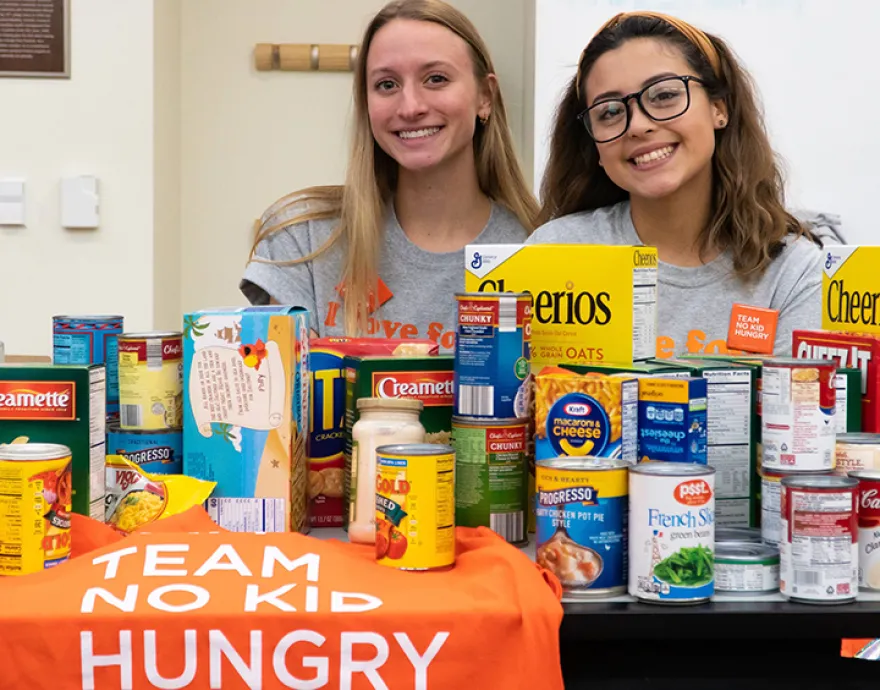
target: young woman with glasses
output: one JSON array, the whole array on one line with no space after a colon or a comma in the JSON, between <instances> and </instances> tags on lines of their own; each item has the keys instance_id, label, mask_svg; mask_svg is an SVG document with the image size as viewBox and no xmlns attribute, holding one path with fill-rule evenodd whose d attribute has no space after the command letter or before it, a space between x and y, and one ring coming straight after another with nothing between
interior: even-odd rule
<instances>
[{"instance_id":1,"label":"young woman with glasses","mask_svg":"<svg viewBox=\"0 0 880 690\"><path fill-rule=\"evenodd\" d=\"M723 41L675 18L649 11L617 14L594 36L581 55L576 76L568 86L556 114L547 166L541 187L541 225L526 243L645 244L659 248L659 357L685 353L724 353L733 303L776 309L778 318L774 349L777 354L790 353L792 329L820 327L821 251L809 233L784 206L782 176L766 133L750 78Z\"/></svg>"}]
</instances>

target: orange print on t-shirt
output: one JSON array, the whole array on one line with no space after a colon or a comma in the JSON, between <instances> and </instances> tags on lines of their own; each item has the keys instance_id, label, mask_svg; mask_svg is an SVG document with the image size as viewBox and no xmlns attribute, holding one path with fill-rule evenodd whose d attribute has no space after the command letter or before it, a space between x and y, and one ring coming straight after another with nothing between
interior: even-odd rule
<instances>
[{"instance_id":1,"label":"orange print on t-shirt","mask_svg":"<svg viewBox=\"0 0 880 690\"><path fill-rule=\"evenodd\" d=\"M656 357L662 359L668 359L684 353L691 354L721 354L744 355L745 352L729 348L724 339L714 339L710 340L704 331L697 329L693 329L688 332L685 343L681 344L676 343L672 337L661 335L657 337Z\"/></svg>"}]
</instances>

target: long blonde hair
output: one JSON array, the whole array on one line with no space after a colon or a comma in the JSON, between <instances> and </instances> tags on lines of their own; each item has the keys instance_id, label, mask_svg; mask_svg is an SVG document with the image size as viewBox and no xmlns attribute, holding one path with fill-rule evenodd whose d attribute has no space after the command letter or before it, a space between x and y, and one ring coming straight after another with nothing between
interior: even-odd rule
<instances>
[{"instance_id":1,"label":"long blonde hair","mask_svg":"<svg viewBox=\"0 0 880 690\"><path fill-rule=\"evenodd\" d=\"M627 199L630 195L611 180L600 163L597 147L576 116L586 107L582 86L591 69L600 56L632 39L649 38L663 41L679 48L690 66L701 79L710 100L723 100L728 107L729 119L726 127L716 131L716 146L713 161L712 217L699 239L702 252L713 246L730 252L735 270L742 279L760 275L781 251L786 235L804 235L815 241L811 233L785 208L783 175L769 140L751 78L722 39L702 31L677 18L653 12L634 11L617 15L600 29L581 54L576 77L567 86L555 116L548 160L541 186L542 207L538 224L566 215L610 206Z\"/></svg>"},{"instance_id":2,"label":"long blonde hair","mask_svg":"<svg viewBox=\"0 0 880 690\"><path fill-rule=\"evenodd\" d=\"M459 11L440 0L397 0L386 5L371 21L363 36L354 75L355 125L345 185L312 187L287 195L276 203L274 216L304 203L306 210L281 223L268 224L271 218L265 220L256 235L250 257L250 261L267 261L255 257L256 246L266 238L292 225L310 220L339 219L328 241L313 253L294 260L274 263L289 265L310 261L341 239L347 244L341 279L344 286L344 324L346 334L355 335L365 331L370 309L370 298L377 280L387 206L396 187L398 164L376 144L370 126L367 104L366 60L372 40L379 30L395 18L431 22L445 27L465 41L471 54L476 78L483 83L495 71L486 46L473 24ZM491 116L485 124L477 120L474 142L475 161L478 183L483 193L512 212L529 233L534 229L539 206L523 177L510 134L505 106L499 89L492 89Z\"/></svg>"}]
</instances>

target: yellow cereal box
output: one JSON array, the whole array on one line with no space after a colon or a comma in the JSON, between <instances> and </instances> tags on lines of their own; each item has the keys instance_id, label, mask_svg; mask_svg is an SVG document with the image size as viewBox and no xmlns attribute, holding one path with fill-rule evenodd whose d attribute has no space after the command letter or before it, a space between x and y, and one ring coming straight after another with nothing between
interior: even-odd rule
<instances>
[{"instance_id":1,"label":"yellow cereal box","mask_svg":"<svg viewBox=\"0 0 880 690\"><path fill-rule=\"evenodd\" d=\"M539 366L566 363L582 364L603 361L639 361L656 357L657 252L654 247L589 245L574 245L469 245L466 250L465 290L469 292L529 292L533 295L532 341L532 363Z\"/></svg>"},{"instance_id":2,"label":"yellow cereal box","mask_svg":"<svg viewBox=\"0 0 880 690\"><path fill-rule=\"evenodd\" d=\"M822 284L822 328L830 331L856 333L880 333L880 279L876 269L880 261L880 246L837 245L824 247L824 254Z\"/></svg>"}]
</instances>

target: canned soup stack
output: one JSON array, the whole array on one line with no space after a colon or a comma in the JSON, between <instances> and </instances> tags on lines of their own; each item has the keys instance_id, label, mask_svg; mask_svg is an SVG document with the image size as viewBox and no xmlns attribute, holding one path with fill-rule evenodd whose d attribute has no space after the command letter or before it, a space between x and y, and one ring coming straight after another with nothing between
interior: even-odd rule
<instances>
[{"instance_id":1,"label":"canned soup stack","mask_svg":"<svg viewBox=\"0 0 880 690\"><path fill-rule=\"evenodd\" d=\"M181 332L147 332L143 333L122 333L118 337L119 422L108 426L106 451L108 455L122 455L151 473L182 474L183 345Z\"/></svg>"},{"instance_id":2,"label":"canned soup stack","mask_svg":"<svg viewBox=\"0 0 880 690\"><path fill-rule=\"evenodd\" d=\"M527 293L458 293L457 301L456 343L454 361L454 410L452 424L452 443L455 453L455 524L470 527L488 527L512 544L522 545L528 542L527 529L528 461L531 433L531 384L530 352L532 297Z\"/></svg>"}]
</instances>

